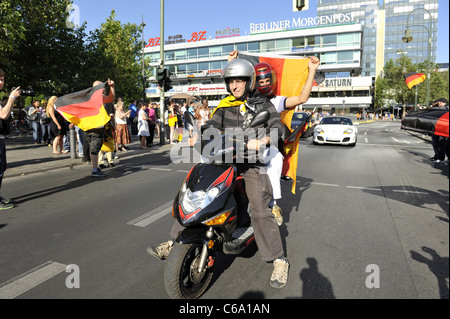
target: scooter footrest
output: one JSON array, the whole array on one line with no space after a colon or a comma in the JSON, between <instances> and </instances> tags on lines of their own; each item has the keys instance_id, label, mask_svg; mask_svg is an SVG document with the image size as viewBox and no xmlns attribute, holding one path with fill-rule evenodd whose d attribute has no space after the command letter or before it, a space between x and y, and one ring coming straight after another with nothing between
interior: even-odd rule
<instances>
[{"instance_id":1,"label":"scooter footrest","mask_svg":"<svg viewBox=\"0 0 450 319\"><path fill-rule=\"evenodd\" d=\"M239 228L234 231L232 235L232 240L224 243L224 253L229 254L239 254L247 245L249 240L253 235L254 232L253 227L242 227L244 228Z\"/></svg>"},{"instance_id":2,"label":"scooter footrest","mask_svg":"<svg viewBox=\"0 0 450 319\"><path fill-rule=\"evenodd\" d=\"M233 239L240 239L242 240L246 238L251 234L255 231L254 230L252 226L248 227L237 228L233 233L232 236Z\"/></svg>"}]
</instances>

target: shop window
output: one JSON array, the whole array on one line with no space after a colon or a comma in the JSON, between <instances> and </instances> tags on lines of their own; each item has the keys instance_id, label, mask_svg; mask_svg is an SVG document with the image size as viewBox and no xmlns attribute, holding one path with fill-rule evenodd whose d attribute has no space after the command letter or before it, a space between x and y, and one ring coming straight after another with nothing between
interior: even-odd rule
<instances>
[{"instance_id":1,"label":"shop window","mask_svg":"<svg viewBox=\"0 0 450 319\"><path fill-rule=\"evenodd\" d=\"M328 35L323 35L322 39L323 43L323 47L325 47L336 46L337 40L337 35L335 34L332 34Z\"/></svg>"},{"instance_id":2,"label":"shop window","mask_svg":"<svg viewBox=\"0 0 450 319\"><path fill-rule=\"evenodd\" d=\"M234 45L232 44L228 45L223 45L222 48L222 54L228 56L230 52L234 51Z\"/></svg>"},{"instance_id":3,"label":"shop window","mask_svg":"<svg viewBox=\"0 0 450 319\"><path fill-rule=\"evenodd\" d=\"M202 47L198 48L198 58L208 58L209 56L209 47Z\"/></svg>"},{"instance_id":4,"label":"shop window","mask_svg":"<svg viewBox=\"0 0 450 319\"><path fill-rule=\"evenodd\" d=\"M260 43L258 42L250 42L252 43L248 43L248 52L253 52L255 53L260 51Z\"/></svg>"},{"instance_id":5,"label":"shop window","mask_svg":"<svg viewBox=\"0 0 450 319\"><path fill-rule=\"evenodd\" d=\"M299 37L297 38L293 38L292 41L292 45L293 47L302 48L305 46L305 38L303 37Z\"/></svg>"},{"instance_id":6,"label":"shop window","mask_svg":"<svg viewBox=\"0 0 450 319\"><path fill-rule=\"evenodd\" d=\"M197 57L197 50L196 48L194 49L188 49L187 51L187 55L188 59L196 59Z\"/></svg>"}]
</instances>

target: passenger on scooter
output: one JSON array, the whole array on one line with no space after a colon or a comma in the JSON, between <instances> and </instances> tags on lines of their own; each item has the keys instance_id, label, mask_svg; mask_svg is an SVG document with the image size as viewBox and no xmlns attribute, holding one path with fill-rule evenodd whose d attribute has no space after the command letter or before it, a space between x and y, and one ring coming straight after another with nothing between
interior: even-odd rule
<instances>
[{"instance_id":1,"label":"passenger on scooter","mask_svg":"<svg viewBox=\"0 0 450 319\"><path fill-rule=\"evenodd\" d=\"M313 55L308 64L309 71L307 79L300 95L289 97L275 95L277 84L276 74L274 68L267 63L260 63L255 65L256 79L256 87L260 93L268 97L279 113L303 104L307 102L310 96L314 81L315 74L320 63L319 59ZM273 201L271 202L272 212L276 219L279 226L281 226L283 222L282 210L276 201L282 199L280 181L283 165L283 156L277 147L272 146L266 150L265 156L267 165L267 170L273 189ZM228 62L238 58L238 51L233 51L229 53Z\"/></svg>"},{"instance_id":2,"label":"passenger on scooter","mask_svg":"<svg viewBox=\"0 0 450 319\"><path fill-rule=\"evenodd\" d=\"M282 134L280 117L270 100L255 89L255 70L250 62L240 59L236 59L227 64L223 71L223 75L229 96L221 101L213 114L212 118L205 124L223 131L227 128L241 128L253 115L262 110L270 111L270 117L264 128L277 128L277 140L272 141L268 130L267 135L260 139L250 139L247 144L248 149L258 151L261 147L273 144L277 145L278 141ZM267 262L273 262L274 268L270 281L271 287L280 288L287 284L289 264L284 252L281 235L274 216L271 212L269 204L272 199L272 187L267 174L261 174L261 168L265 167L264 163L257 161L257 163L236 164L239 174L243 177L252 212L251 219L257 246L262 259ZM174 243L170 241L153 248L149 248L148 253L162 260L167 258ZM176 221L170 234L175 239L184 228Z\"/></svg>"}]
</instances>

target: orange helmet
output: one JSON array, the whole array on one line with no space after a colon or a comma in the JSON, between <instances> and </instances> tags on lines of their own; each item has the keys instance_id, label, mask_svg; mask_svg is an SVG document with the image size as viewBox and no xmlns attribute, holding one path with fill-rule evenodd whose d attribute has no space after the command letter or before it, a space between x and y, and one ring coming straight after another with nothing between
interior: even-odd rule
<instances>
[{"instance_id":1,"label":"orange helmet","mask_svg":"<svg viewBox=\"0 0 450 319\"><path fill-rule=\"evenodd\" d=\"M269 64L265 63L260 63L255 66L256 81L255 86L259 91L262 94L270 96L271 95L275 94L276 90L277 83L276 78L276 73L275 71ZM265 83L261 84L260 81L266 79L270 77L270 83Z\"/></svg>"}]
</instances>

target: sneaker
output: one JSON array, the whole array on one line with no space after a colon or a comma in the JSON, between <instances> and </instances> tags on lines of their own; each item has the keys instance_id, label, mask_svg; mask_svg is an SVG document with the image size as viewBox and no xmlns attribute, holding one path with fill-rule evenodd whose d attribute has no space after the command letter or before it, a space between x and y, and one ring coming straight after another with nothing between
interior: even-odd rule
<instances>
[{"instance_id":1,"label":"sneaker","mask_svg":"<svg viewBox=\"0 0 450 319\"><path fill-rule=\"evenodd\" d=\"M97 168L97 170L96 171L92 171L91 174L92 177L104 177L108 175L104 173L99 169L101 168Z\"/></svg>"},{"instance_id":2,"label":"sneaker","mask_svg":"<svg viewBox=\"0 0 450 319\"><path fill-rule=\"evenodd\" d=\"M282 211L280 207L276 204L274 204L272 208L272 214L274 215L277 222L278 226L281 226L283 224L283 220Z\"/></svg>"},{"instance_id":3,"label":"sneaker","mask_svg":"<svg viewBox=\"0 0 450 319\"><path fill-rule=\"evenodd\" d=\"M288 276L289 264L287 260L288 259L277 259L273 262L274 266L274 270L271 277L270 281L270 285L274 288L281 288L285 286L287 282Z\"/></svg>"},{"instance_id":4,"label":"sneaker","mask_svg":"<svg viewBox=\"0 0 450 319\"><path fill-rule=\"evenodd\" d=\"M4 204L11 204L13 203L12 199L4 198L0 196L0 202Z\"/></svg>"},{"instance_id":5,"label":"sneaker","mask_svg":"<svg viewBox=\"0 0 450 319\"><path fill-rule=\"evenodd\" d=\"M173 241L170 240L168 241L160 244L159 246L155 247L149 247L147 250L148 253L156 258L160 260L165 260L168 256L174 245Z\"/></svg>"},{"instance_id":6,"label":"sneaker","mask_svg":"<svg viewBox=\"0 0 450 319\"><path fill-rule=\"evenodd\" d=\"M7 204L3 202L0 202L0 210L5 210L10 209L14 207L14 204L10 203Z\"/></svg>"}]
</instances>

